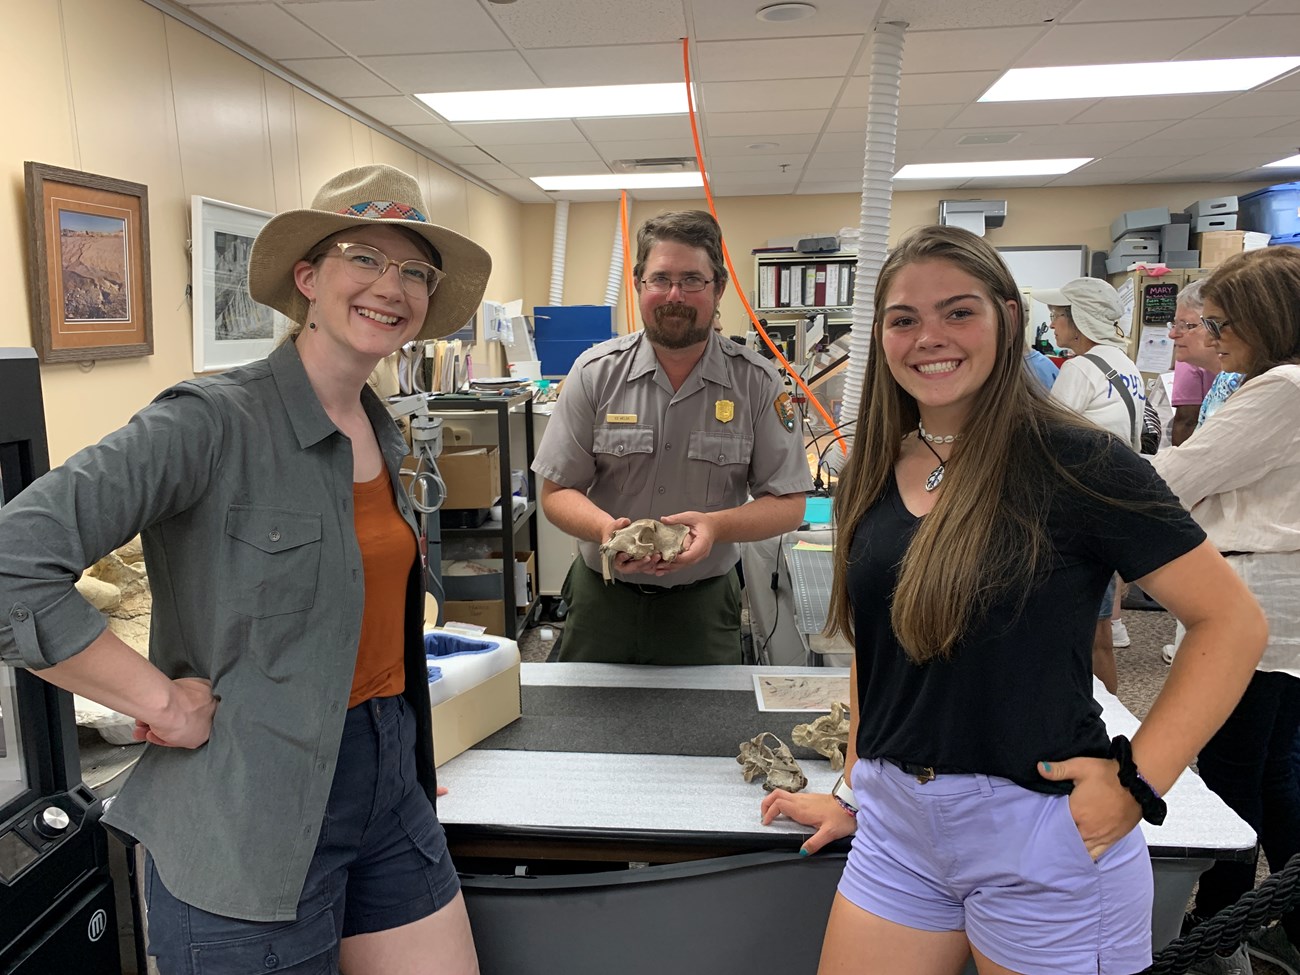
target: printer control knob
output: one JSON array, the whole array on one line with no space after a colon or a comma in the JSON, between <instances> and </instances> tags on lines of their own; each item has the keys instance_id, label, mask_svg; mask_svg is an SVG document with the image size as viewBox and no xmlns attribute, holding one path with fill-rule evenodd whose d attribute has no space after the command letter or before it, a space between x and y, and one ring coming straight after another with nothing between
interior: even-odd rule
<instances>
[{"instance_id":1,"label":"printer control knob","mask_svg":"<svg viewBox=\"0 0 1300 975\"><path fill-rule=\"evenodd\" d=\"M54 839L64 834L71 823L70 818L66 811L56 806L50 806L37 815L34 821L35 830L42 836L48 839Z\"/></svg>"}]
</instances>

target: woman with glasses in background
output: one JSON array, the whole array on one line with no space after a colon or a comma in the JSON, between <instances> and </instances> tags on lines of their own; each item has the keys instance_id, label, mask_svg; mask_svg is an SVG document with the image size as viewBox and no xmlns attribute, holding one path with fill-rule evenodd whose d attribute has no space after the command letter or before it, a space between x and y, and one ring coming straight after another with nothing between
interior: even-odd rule
<instances>
[{"instance_id":1,"label":"woman with glasses in background","mask_svg":"<svg viewBox=\"0 0 1300 975\"><path fill-rule=\"evenodd\" d=\"M1170 400L1174 413L1170 434L1171 445L1177 446L1187 439L1200 423L1200 414L1213 383L1221 373L1218 350L1199 321L1203 308L1201 293L1205 279L1198 279L1179 291L1174 318L1168 324L1168 335L1174 344L1174 377Z\"/></svg>"},{"instance_id":2,"label":"woman with glasses in background","mask_svg":"<svg viewBox=\"0 0 1300 975\"><path fill-rule=\"evenodd\" d=\"M481 301L492 261L479 245L429 221L417 180L389 166L369 165L343 172L322 186L311 207L280 213L265 225L251 248L249 294L296 323L268 359L169 388L123 427L38 480L0 512L0 656L51 682L136 718L136 738L150 743L103 821L144 844L149 951L163 975L347 972L351 975L473 975L478 969L467 913L438 818L423 633L424 577L412 509L397 476L407 445L367 380L379 363L410 341L448 335L469 320ZM72 587L82 569L141 532L154 597L149 660L120 641Z\"/></svg>"},{"instance_id":3,"label":"woman with glasses in background","mask_svg":"<svg viewBox=\"0 0 1300 975\"><path fill-rule=\"evenodd\" d=\"M1269 623L1269 643L1248 688L1227 721L1201 751L1197 767L1207 784L1256 830L1271 868L1278 871L1300 848L1300 792L1294 750L1300 727L1300 248L1275 246L1236 255L1218 268L1204 283L1201 325L1215 346L1224 372L1242 374L1241 386L1212 418L1179 447L1157 453L1150 461L1261 603ZM1218 863L1201 878L1194 914L1207 918L1254 886L1254 864ZM1300 975L1300 910L1292 910L1279 924L1250 936L1249 951Z\"/></svg>"}]
</instances>

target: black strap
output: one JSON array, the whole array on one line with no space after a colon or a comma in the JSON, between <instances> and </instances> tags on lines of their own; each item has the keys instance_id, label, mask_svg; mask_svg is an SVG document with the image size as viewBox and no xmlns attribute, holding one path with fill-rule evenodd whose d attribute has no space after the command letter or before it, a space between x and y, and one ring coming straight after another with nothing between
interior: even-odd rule
<instances>
[{"instance_id":1,"label":"black strap","mask_svg":"<svg viewBox=\"0 0 1300 975\"><path fill-rule=\"evenodd\" d=\"M1130 392L1122 381L1115 381L1119 373L1113 368L1101 357L1092 353L1087 353L1081 356L1096 365L1111 385L1120 395L1127 407L1130 416L1131 442L1135 449L1140 448L1140 429L1137 422L1137 415L1136 404Z\"/></svg>"}]
</instances>

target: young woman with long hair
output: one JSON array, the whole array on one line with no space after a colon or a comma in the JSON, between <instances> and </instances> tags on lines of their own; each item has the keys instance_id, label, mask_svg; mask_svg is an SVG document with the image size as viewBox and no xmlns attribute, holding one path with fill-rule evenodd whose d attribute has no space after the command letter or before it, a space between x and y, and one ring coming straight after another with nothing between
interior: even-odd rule
<instances>
[{"instance_id":1,"label":"young woman with long hair","mask_svg":"<svg viewBox=\"0 0 1300 975\"><path fill-rule=\"evenodd\" d=\"M1007 268L987 241L957 228L927 227L908 235L889 256L880 275L858 432L836 498L837 543L829 629L853 634L852 719L844 783L830 796L774 792L763 801L766 822L780 813L817 828L803 851L854 833L853 845L828 924L819 972L870 975L898 972L952 975L972 951L981 973L1064 973L1126 975L1150 964L1152 879L1139 819L1160 819L1163 795L1232 708L1264 646L1264 625L1257 603L1131 446L1049 400L1023 370L1023 300ZM1188 626L1184 652L1134 740L1109 739L1092 692L1091 653L1097 606L1113 571L1153 594Z\"/></svg>"}]
</instances>

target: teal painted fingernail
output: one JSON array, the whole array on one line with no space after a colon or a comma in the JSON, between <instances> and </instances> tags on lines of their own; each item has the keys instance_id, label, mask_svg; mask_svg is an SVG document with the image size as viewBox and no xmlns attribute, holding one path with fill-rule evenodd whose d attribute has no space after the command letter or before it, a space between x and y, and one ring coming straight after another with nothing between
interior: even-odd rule
<instances>
[{"instance_id":1,"label":"teal painted fingernail","mask_svg":"<svg viewBox=\"0 0 1300 975\"><path fill-rule=\"evenodd\" d=\"M1050 763L1046 762L1040 762L1040 765L1043 771L1050 773L1052 771L1052 767Z\"/></svg>"},{"instance_id":2,"label":"teal painted fingernail","mask_svg":"<svg viewBox=\"0 0 1300 975\"><path fill-rule=\"evenodd\" d=\"M802 857L806 857L810 855L809 851L805 848L801 848L799 851L799 855Z\"/></svg>"}]
</instances>

